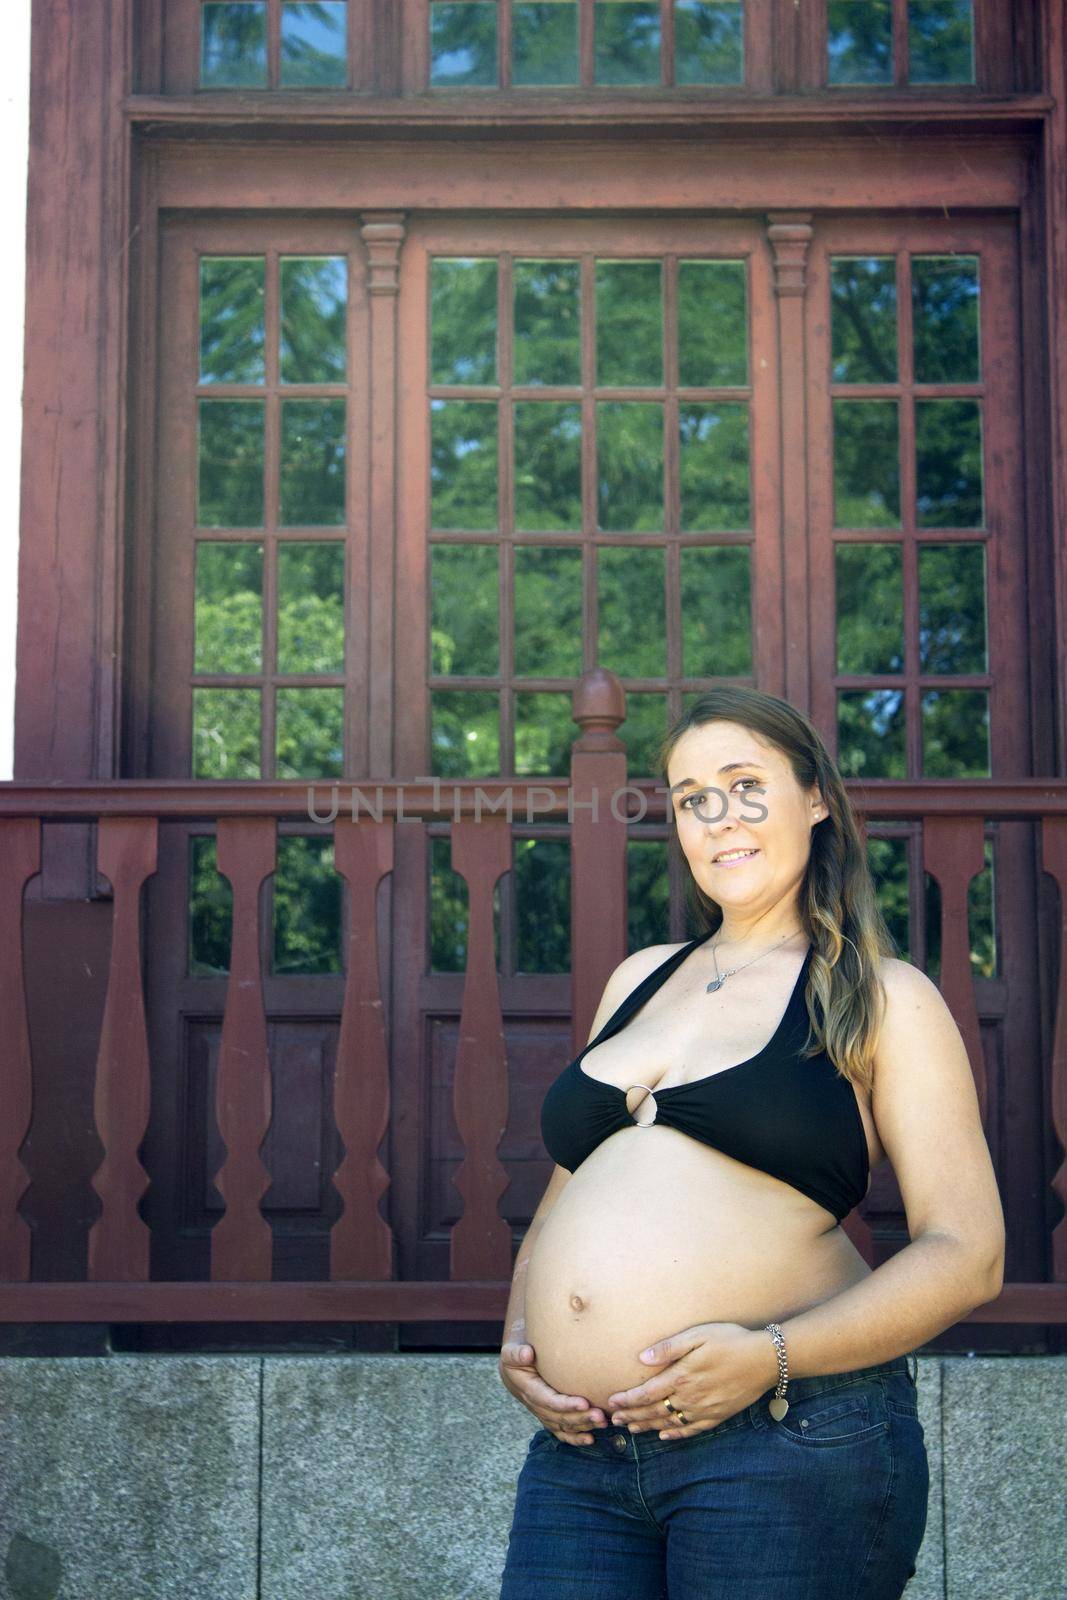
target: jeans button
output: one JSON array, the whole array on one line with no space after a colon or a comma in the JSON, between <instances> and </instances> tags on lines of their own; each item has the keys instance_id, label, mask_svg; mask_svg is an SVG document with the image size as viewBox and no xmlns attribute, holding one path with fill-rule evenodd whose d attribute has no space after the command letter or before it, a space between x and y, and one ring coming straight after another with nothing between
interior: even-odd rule
<instances>
[{"instance_id":1,"label":"jeans button","mask_svg":"<svg viewBox=\"0 0 1067 1600\"><path fill-rule=\"evenodd\" d=\"M613 1442L616 1449L621 1452L626 1450L627 1446L627 1439L621 1435L617 1435Z\"/></svg>"}]
</instances>

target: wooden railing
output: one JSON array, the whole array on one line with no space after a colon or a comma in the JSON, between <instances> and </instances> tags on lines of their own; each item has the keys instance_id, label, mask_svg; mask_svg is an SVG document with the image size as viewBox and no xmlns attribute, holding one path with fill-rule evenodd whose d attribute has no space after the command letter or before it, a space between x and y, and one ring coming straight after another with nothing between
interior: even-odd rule
<instances>
[{"instance_id":1,"label":"wooden railing","mask_svg":"<svg viewBox=\"0 0 1067 1600\"><path fill-rule=\"evenodd\" d=\"M262 783L128 781L66 785L0 784L0 1106L0 1322L329 1321L495 1321L504 1316L512 1264L512 1231L498 1211L508 1176L496 1153L508 1113L508 1074L492 925L493 885L511 865L511 819L571 823L572 1042L575 1054L585 1041L606 977L626 952L626 841L631 821L664 822L666 793L650 782L627 785L624 750L614 731L624 715L622 691L610 673L588 673L575 692L576 739L569 781ZM149 1054L141 964L140 889L155 870L158 825L181 819L215 823L218 865L233 890L233 936L218 1066L216 1116L227 1154L214 1180L226 1207L211 1236L210 1281L149 1281L149 1236L137 1206L150 1181L137 1156L149 1119ZM379 881L391 870L397 815L451 825L452 866L468 883L470 925L452 1105L465 1156L454 1179L463 1207L452 1232L448 1281L394 1281L392 1231L378 1208L391 1179L376 1155L390 1118L390 1066L379 977L374 904ZM332 1179L344 1206L331 1234L329 1281L271 1281L271 1230L259 1204L271 1178L259 1154L272 1113L258 918L259 885L273 870L277 823L330 813L335 794L341 802L331 828L335 868L349 885L345 973L332 1111L347 1153ZM34 1281L30 1229L19 1208L31 1178L19 1155L32 1121L32 1063L24 979L23 900L26 884L41 868L41 824L96 823L98 869L113 886L113 921L107 991L96 1057L94 1115L104 1156L92 1180L102 1210L89 1232L84 1281ZM916 820L922 824L923 868L937 880L941 895L941 988L965 1039L983 1112L987 1102L968 936L967 885L982 865L985 822L1019 820L1038 825L1041 867L1059 885L1059 932L1047 1113L1061 1152L1067 1147L1067 782L1021 781L849 784L865 822ZM1067 1324L1067 1216L1051 1230L1049 1282L1013 1282L969 1321ZM857 1211L845 1226L869 1262L873 1259L870 1231ZM1067 1206L1067 1162L1060 1162L1052 1187ZM353 789L361 796L355 820L349 809Z\"/></svg>"}]
</instances>

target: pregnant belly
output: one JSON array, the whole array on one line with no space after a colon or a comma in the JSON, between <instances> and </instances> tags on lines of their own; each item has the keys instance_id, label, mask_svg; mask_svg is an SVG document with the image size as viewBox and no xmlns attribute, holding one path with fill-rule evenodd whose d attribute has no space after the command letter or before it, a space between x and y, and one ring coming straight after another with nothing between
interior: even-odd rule
<instances>
[{"instance_id":1,"label":"pregnant belly","mask_svg":"<svg viewBox=\"0 0 1067 1600\"><path fill-rule=\"evenodd\" d=\"M525 1298L526 1337L535 1349L538 1372L555 1390L603 1407L611 1393L636 1386L657 1370L637 1360L640 1349L702 1321L728 1321L754 1328L791 1316L841 1291L871 1271L829 1212L788 1185L667 1127L618 1131L596 1149L572 1176L542 1227L529 1258Z\"/></svg>"}]
</instances>

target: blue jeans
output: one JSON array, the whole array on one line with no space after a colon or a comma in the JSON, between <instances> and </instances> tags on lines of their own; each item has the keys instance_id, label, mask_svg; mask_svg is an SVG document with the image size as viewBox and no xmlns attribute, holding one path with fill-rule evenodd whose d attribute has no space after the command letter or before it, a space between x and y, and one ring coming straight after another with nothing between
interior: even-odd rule
<instances>
[{"instance_id":1,"label":"blue jeans","mask_svg":"<svg viewBox=\"0 0 1067 1600\"><path fill-rule=\"evenodd\" d=\"M593 1429L592 1444L565 1444L543 1427L532 1436L520 1474L499 1600L897 1600L913 1572L926 1527L929 1468L914 1379L904 1355L878 1365L788 1381L788 1414L778 1423L766 1409L774 1387L742 1411L689 1438L661 1441L655 1428L630 1435L625 1425Z\"/></svg>"}]
</instances>

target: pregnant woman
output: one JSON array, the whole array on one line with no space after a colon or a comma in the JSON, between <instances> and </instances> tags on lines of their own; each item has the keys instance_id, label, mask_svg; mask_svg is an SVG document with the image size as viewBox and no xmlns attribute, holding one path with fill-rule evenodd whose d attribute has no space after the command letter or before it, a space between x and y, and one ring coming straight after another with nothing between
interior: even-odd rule
<instances>
[{"instance_id":1,"label":"pregnant woman","mask_svg":"<svg viewBox=\"0 0 1067 1600\"><path fill-rule=\"evenodd\" d=\"M542 1138L556 1165L517 1256L500 1360L501 1381L539 1421L520 1472L500 1600L896 1600L912 1573L925 1528L930 1474L908 1355L1000 1292L1004 1247L1003 1216L963 1040L935 985L898 958L876 904L861 834L839 773L812 724L785 701L749 687L722 686L697 699L669 732L660 757L677 841L688 865L690 902L703 932L680 946L655 946L629 955L609 978L585 1049L554 1081L542 1105ZM900 1189L912 1242L872 1271L839 1224L866 1195L870 1171L888 1158Z\"/></svg>"}]
</instances>

